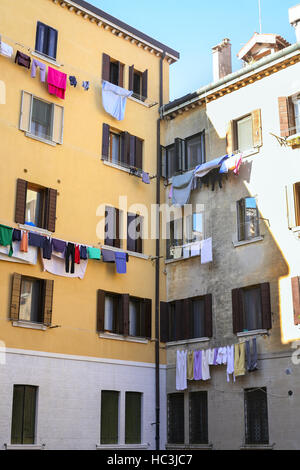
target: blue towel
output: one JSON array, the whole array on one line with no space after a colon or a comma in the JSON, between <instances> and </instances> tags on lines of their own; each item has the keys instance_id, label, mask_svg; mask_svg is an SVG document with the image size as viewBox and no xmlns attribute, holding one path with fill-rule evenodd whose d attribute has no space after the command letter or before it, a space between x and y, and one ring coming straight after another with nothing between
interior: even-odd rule
<instances>
[{"instance_id":1,"label":"blue towel","mask_svg":"<svg viewBox=\"0 0 300 470\"><path fill-rule=\"evenodd\" d=\"M172 202L173 205L183 206L189 202L191 190L192 189L194 174L194 169L181 175L175 176L173 177L172 186L173 189Z\"/></svg>"},{"instance_id":2,"label":"blue towel","mask_svg":"<svg viewBox=\"0 0 300 470\"><path fill-rule=\"evenodd\" d=\"M147 173L143 171L142 174L142 179L143 183L148 184L150 184L150 180L149 173Z\"/></svg>"},{"instance_id":3,"label":"blue towel","mask_svg":"<svg viewBox=\"0 0 300 470\"><path fill-rule=\"evenodd\" d=\"M126 266L127 254L122 252L115 252L115 258L117 273L120 274L126 274L127 271Z\"/></svg>"}]
</instances>

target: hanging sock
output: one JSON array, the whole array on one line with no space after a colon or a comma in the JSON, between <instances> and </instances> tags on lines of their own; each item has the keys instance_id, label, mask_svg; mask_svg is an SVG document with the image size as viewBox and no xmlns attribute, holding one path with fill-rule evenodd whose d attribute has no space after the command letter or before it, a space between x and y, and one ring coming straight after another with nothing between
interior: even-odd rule
<instances>
[{"instance_id":1,"label":"hanging sock","mask_svg":"<svg viewBox=\"0 0 300 470\"><path fill-rule=\"evenodd\" d=\"M146 184L150 184L150 180L149 173L147 173L143 171L142 174L142 182Z\"/></svg>"},{"instance_id":2,"label":"hanging sock","mask_svg":"<svg viewBox=\"0 0 300 470\"><path fill-rule=\"evenodd\" d=\"M90 86L90 85L89 81L83 81L82 86L86 91L88 91Z\"/></svg>"},{"instance_id":3,"label":"hanging sock","mask_svg":"<svg viewBox=\"0 0 300 470\"><path fill-rule=\"evenodd\" d=\"M77 80L75 76L69 76L70 85L75 87L76 89L77 84Z\"/></svg>"}]
</instances>

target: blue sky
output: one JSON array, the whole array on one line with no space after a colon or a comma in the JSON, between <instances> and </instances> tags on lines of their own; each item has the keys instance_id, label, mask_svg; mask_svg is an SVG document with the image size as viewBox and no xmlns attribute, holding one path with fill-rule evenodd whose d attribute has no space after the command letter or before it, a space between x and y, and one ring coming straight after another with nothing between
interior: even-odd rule
<instances>
[{"instance_id":1,"label":"blue sky","mask_svg":"<svg viewBox=\"0 0 300 470\"><path fill-rule=\"evenodd\" d=\"M174 49L180 53L180 60L171 66L170 77L170 100L174 99L193 91L212 81L212 59L211 48L221 42L223 38L228 37L232 44L233 71L240 68L241 64L236 55L241 48L251 37L255 31L259 32L259 15L258 0L187 0L183 1L173 0L131 0L127 3L122 0L86 0L94 5ZM297 4L297 0L261 0L262 32L279 34L292 44L296 41L294 29L290 26L288 18L288 9Z\"/></svg>"}]
</instances>

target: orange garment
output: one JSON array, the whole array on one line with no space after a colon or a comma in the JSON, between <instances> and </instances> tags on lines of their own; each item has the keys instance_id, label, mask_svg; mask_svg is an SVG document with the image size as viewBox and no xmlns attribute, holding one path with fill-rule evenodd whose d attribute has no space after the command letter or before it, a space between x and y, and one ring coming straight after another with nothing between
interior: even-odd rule
<instances>
[{"instance_id":1,"label":"orange garment","mask_svg":"<svg viewBox=\"0 0 300 470\"><path fill-rule=\"evenodd\" d=\"M26 232L22 232L22 239L20 245L20 251L23 252L28 252L28 232L24 231Z\"/></svg>"}]
</instances>

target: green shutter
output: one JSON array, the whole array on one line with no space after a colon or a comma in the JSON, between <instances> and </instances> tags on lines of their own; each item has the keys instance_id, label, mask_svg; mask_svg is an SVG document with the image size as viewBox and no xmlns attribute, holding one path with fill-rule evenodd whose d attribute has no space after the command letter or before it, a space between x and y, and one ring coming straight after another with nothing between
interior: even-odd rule
<instances>
[{"instance_id":1,"label":"green shutter","mask_svg":"<svg viewBox=\"0 0 300 470\"><path fill-rule=\"evenodd\" d=\"M141 393L131 392L126 392L125 407L125 444L141 444Z\"/></svg>"},{"instance_id":2,"label":"green shutter","mask_svg":"<svg viewBox=\"0 0 300 470\"><path fill-rule=\"evenodd\" d=\"M101 444L118 444L118 419L119 397L119 392L113 391L102 391L101 398Z\"/></svg>"}]
</instances>

